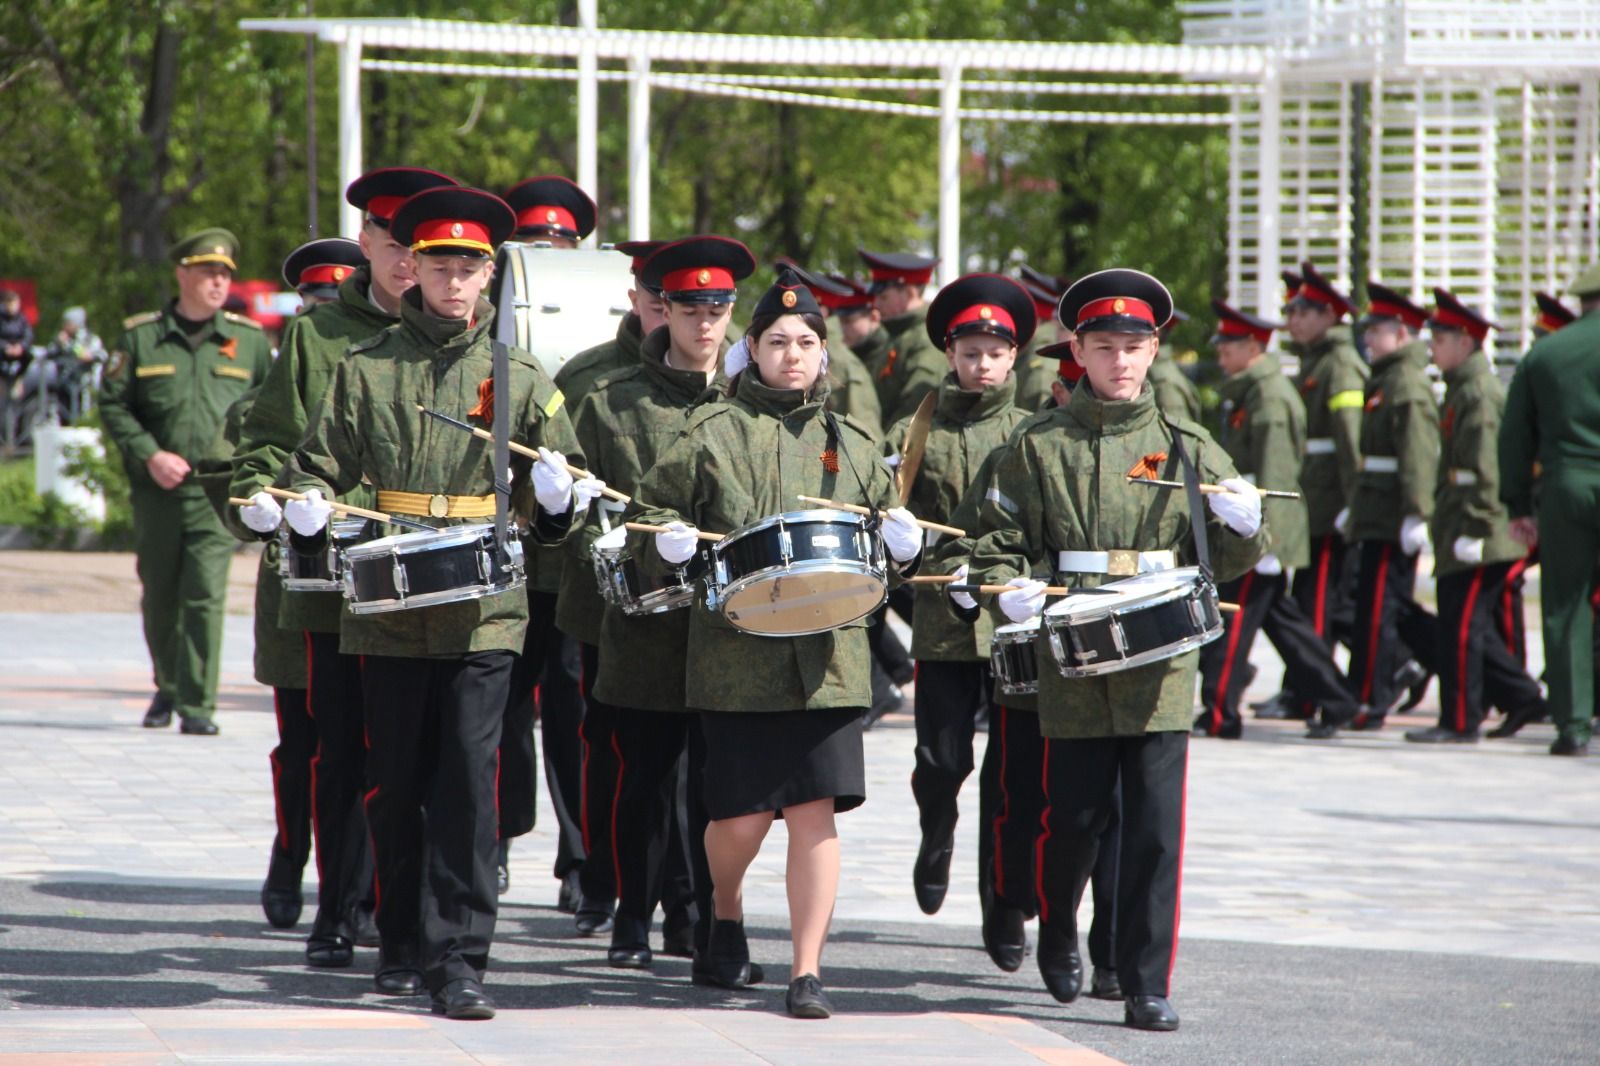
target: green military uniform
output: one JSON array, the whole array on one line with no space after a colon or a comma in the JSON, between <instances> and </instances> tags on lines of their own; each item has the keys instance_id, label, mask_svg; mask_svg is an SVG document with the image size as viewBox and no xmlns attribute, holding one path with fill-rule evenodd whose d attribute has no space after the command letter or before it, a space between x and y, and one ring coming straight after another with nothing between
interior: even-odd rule
<instances>
[{"instance_id":1,"label":"green military uniform","mask_svg":"<svg viewBox=\"0 0 1600 1066\"><path fill-rule=\"evenodd\" d=\"M1307 420L1307 448L1300 479L1308 512L1309 534L1314 539L1335 533L1334 523L1340 512L1349 507L1355 492L1360 453L1360 432L1368 369L1355 348L1348 328L1335 326L1322 338L1304 347L1297 384L1304 402Z\"/></svg>"},{"instance_id":2,"label":"green military uniform","mask_svg":"<svg viewBox=\"0 0 1600 1066\"><path fill-rule=\"evenodd\" d=\"M1594 704L1593 620L1589 597L1600 547L1600 387L1595 384L1595 368L1600 365L1600 310L1591 307L1576 321L1534 343L1517 368L1509 387L1499 445L1500 495L1513 518L1537 516L1542 578L1542 619L1550 710L1565 746L1573 751L1589 742ZM1600 268L1591 268L1571 291L1589 302L1600 296ZM1535 470L1541 470L1535 501Z\"/></svg>"},{"instance_id":3,"label":"green military uniform","mask_svg":"<svg viewBox=\"0 0 1600 1066\"><path fill-rule=\"evenodd\" d=\"M879 394L881 411L882 386L877 384L884 369L890 344L890 333L881 323L862 340L850 347L874 382Z\"/></svg>"},{"instance_id":4,"label":"green military uniform","mask_svg":"<svg viewBox=\"0 0 1600 1066\"><path fill-rule=\"evenodd\" d=\"M1014 404L1028 414L1041 410L1052 398L1051 384L1056 380L1058 363L1037 356L1038 348L1045 346L1037 332L1027 345L1019 351L1014 370L1017 383Z\"/></svg>"},{"instance_id":5,"label":"green military uniform","mask_svg":"<svg viewBox=\"0 0 1600 1066\"><path fill-rule=\"evenodd\" d=\"M640 346L643 338L639 316L630 310L619 323L615 338L579 353L564 363L555 376L555 383L562 392L570 409L575 411L577 406L593 387L599 378L613 371L633 366L638 362Z\"/></svg>"},{"instance_id":6,"label":"green military uniform","mask_svg":"<svg viewBox=\"0 0 1600 1066\"><path fill-rule=\"evenodd\" d=\"M1155 393L1156 404L1164 417L1173 420L1184 420L1197 423L1201 421L1202 411L1198 392L1193 382L1177 363L1171 345L1162 343L1155 360L1150 367L1148 378Z\"/></svg>"},{"instance_id":7,"label":"green military uniform","mask_svg":"<svg viewBox=\"0 0 1600 1066\"><path fill-rule=\"evenodd\" d=\"M883 325L890 337L881 362L874 371L880 404L885 421L891 424L914 413L924 394L937 390L949 368L947 356L927 336L926 323L928 307L924 306L884 320Z\"/></svg>"},{"instance_id":8,"label":"green military uniform","mask_svg":"<svg viewBox=\"0 0 1600 1066\"><path fill-rule=\"evenodd\" d=\"M1275 354L1267 353L1244 370L1223 379L1218 389L1224 412L1219 441L1244 478L1260 488L1297 492L1306 435L1306 409ZM1268 498L1262 500L1264 526L1267 532L1266 553L1276 556L1286 569L1299 569L1308 564L1310 552L1306 505L1303 499Z\"/></svg>"},{"instance_id":9,"label":"green military uniform","mask_svg":"<svg viewBox=\"0 0 1600 1066\"><path fill-rule=\"evenodd\" d=\"M851 418L877 435L882 432L883 424L877 391L872 377L860 358L844 343L830 338L828 350L829 356L828 372L830 409L837 415Z\"/></svg>"},{"instance_id":10,"label":"green military uniform","mask_svg":"<svg viewBox=\"0 0 1600 1066\"><path fill-rule=\"evenodd\" d=\"M146 462L159 451L176 453L194 466L208 453L228 408L252 387L261 383L271 362L270 344L258 325L245 317L221 311L193 332L183 325L173 303L164 309L130 317L107 365L101 396L102 421L119 451L130 481L135 524L135 553L143 590L141 609L158 692L183 718L208 719L214 716L229 560L236 544L222 525L200 485L191 478L171 490L159 488L146 469ZM196 235L231 251L237 244L207 231Z\"/></svg>"}]
</instances>

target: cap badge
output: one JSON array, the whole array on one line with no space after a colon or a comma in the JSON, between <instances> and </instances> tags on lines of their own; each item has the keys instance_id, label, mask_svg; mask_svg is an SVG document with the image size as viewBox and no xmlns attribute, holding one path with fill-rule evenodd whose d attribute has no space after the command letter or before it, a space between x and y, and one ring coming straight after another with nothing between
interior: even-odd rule
<instances>
[{"instance_id":1,"label":"cap badge","mask_svg":"<svg viewBox=\"0 0 1600 1066\"><path fill-rule=\"evenodd\" d=\"M460 238L464 232L464 228L461 222L454 222L450 228L450 233L451 237Z\"/></svg>"},{"instance_id":2,"label":"cap badge","mask_svg":"<svg viewBox=\"0 0 1600 1066\"><path fill-rule=\"evenodd\" d=\"M335 281L342 281L347 275L346 269L342 267L336 267L333 272L333 277Z\"/></svg>"},{"instance_id":3,"label":"cap badge","mask_svg":"<svg viewBox=\"0 0 1600 1066\"><path fill-rule=\"evenodd\" d=\"M698 285L705 286L710 282L711 274L708 269L701 269L696 276L696 281Z\"/></svg>"},{"instance_id":4,"label":"cap badge","mask_svg":"<svg viewBox=\"0 0 1600 1066\"><path fill-rule=\"evenodd\" d=\"M798 300L796 293L792 290L785 290L782 294L781 299L782 305L787 308L792 308L797 304Z\"/></svg>"},{"instance_id":5,"label":"cap badge","mask_svg":"<svg viewBox=\"0 0 1600 1066\"><path fill-rule=\"evenodd\" d=\"M226 250L224 246L220 245L216 245L213 249L213 254L222 255L226 255Z\"/></svg>"},{"instance_id":6,"label":"cap badge","mask_svg":"<svg viewBox=\"0 0 1600 1066\"><path fill-rule=\"evenodd\" d=\"M555 223L559 217L555 209L550 209L546 211L546 221L550 223Z\"/></svg>"},{"instance_id":7,"label":"cap badge","mask_svg":"<svg viewBox=\"0 0 1600 1066\"><path fill-rule=\"evenodd\" d=\"M1113 304L1113 311L1120 314L1126 309L1126 301L1118 297Z\"/></svg>"},{"instance_id":8,"label":"cap badge","mask_svg":"<svg viewBox=\"0 0 1600 1066\"><path fill-rule=\"evenodd\" d=\"M980 319L985 320L991 320L993 317L993 309L986 305L980 307L978 314Z\"/></svg>"}]
</instances>

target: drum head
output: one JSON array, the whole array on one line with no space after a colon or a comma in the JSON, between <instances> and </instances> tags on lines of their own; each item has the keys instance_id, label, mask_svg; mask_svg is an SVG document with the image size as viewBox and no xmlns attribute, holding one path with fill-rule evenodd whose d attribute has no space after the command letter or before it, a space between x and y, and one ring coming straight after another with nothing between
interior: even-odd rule
<instances>
[{"instance_id":1,"label":"drum head","mask_svg":"<svg viewBox=\"0 0 1600 1066\"><path fill-rule=\"evenodd\" d=\"M722 613L737 628L757 635L796 636L828 631L867 616L886 600L885 582L875 575L829 566L808 567L802 564L779 574L770 574L731 585L722 596Z\"/></svg>"},{"instance_id":2,"label":"drum head","mask_svg":"<svg viewBox=\"0 0 1600 1066\"><path fill-rule=\"evenodd\" d=\"M627 531L625 527L619 525L603 534L594 541L592 547L596 549L611 551L617 551L625 547L627 538Z\"/></svg>"},{"instance_id":3,"label":"drum head","mask_svg":"<svg viewBox=\"0 0 1600 1066\"><path fill-rule=\"evenodd\" d=\"M1185 594L1198 578L1198 568L1190 567L1144 574L1107 583L1096 589L1075 591L1045 609L1045 615L1050 618L1071 622L1100 617L1132 607L1145 605Z\"/></svg>"}]
</instances>

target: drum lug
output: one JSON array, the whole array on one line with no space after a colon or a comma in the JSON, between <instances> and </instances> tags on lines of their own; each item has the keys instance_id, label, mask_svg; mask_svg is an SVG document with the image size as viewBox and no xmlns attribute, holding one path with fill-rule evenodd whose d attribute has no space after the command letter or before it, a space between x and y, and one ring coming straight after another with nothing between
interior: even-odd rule
<instances>
[{"instance_id":1,"label":"drum lug","mask_svg":"<svg viewBox=\"0 0 1600 1066\"><path fill-rule=\"evenodd\" d=\"M1109 620L1109 632L1114 645L1120 657L1126 658L1127 652L1127 643L1125 631L1119 616L1113 614Z\"/></svg>"},{"instance_id":2,"label":"drum lug","mask_svg":"<svg viewBox=\"0 0 1600 1066\"><path fill-rule=\"evenodd\" d=\"M403 601L409 593L409 583L405 565L397 553L393 559L393 583L396 589L398 597Z\"/></svg>"},{"instance_id":3,"label":"drum lug","mask_svg":"<svg viewBox=\"0 0 1600 1066\"><path fill-rule=\"evenodd\" d=\"M493 562L488 551L478 551L477 556L477 568L482 582L489 585L492 581L493 569Z\"/></svg>"},{"instance_id":4,"label":"drum lug","mask_svg":"<svg viewBox=\"0 0 1600 1066\"><path fill-rule=\"evenodd\" d=\"M779 545L784 565L788 565L793 561L794 556L792 536L787 527L780 526L779 533Z\"/></svg>"}]
</instances>

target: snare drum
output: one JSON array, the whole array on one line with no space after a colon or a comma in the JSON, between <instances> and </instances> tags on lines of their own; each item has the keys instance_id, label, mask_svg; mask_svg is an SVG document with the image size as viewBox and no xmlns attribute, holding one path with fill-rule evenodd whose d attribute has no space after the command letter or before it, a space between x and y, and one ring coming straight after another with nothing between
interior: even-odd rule
<instances>
[{"instance_id":1,"label":"snare drum","mask_svg":"<svg viewBox=\"0 0 1600 1066\"><path fill-rule=\"evenodd\" d=\"M1194 566L1136 576L1070 594L1044 611L1044 624L1060 673L1065 677L1083 677L1115 672L1173 657L1214 640L1223 631L1216 591Z\"/></svg>"},{"instance_id":2,"label":"snare drum","mask_svg":"<svg viewBox=\"0 0 1600 1066\"><path fill-rule=\"evenodd\" d=\"M832 509L787 512L741 528L715 544L707 591L707 609L719 611L737 628L756 635L795 636L826 632L862 618L876 610L887 598L887 570L882 536L868 531L863 517Z\"/></svg>"},{"instance_id":3,"label":"snare drum","mask_svg":"<svg viewBox=\"0 0 1600 1066\"><path fill-rule=\"evenodd\" d=\"M1035 695L1038 690L1036 643L1042 620L1037 616L1023 622L997 627L994 632L990 656L992 671L1000 691L1008 695Z\"/></svg>"},{"instance_id":4,"label":"snare drum","mask_svg":"<svg viewBox=\"0 0 1600 1066\"><path fill-rule=\"evenodd\" d=\"M358 542L367 524L365 519L341 519L331 523L330 534L325 548L312 554L302 554L294 550L287 526L281 526L278 533L279 547L279 572L284 588L296 591L340 591L343 587L343 572L342 551Z\"/></svg>"},{"instance_id":5,"label":"snare drum","mask_svg":"<svg viewBox=\"0 0 1600 1066\"><path fill-rule=\"evenodd\" d=\"M698 552L688 562L665 577L652 578L642 572L626 550L626 528L619 526L598 537L592 548L592 560L600 594L604 600L631 616L655 614L687 606L693 599L696 583L706 572L705 556Z\"/></svg>"},{"instance_id":6,"label":"snare drum","mask_svg":"<svg viewBox=\"0 0 1600 1066\"><path fill-rule=\"evenodd\" d=\"M348 547L344 553L344 591L352 614L380 613L479 599L521 587L524 582L521 543L516 537L510 537L503 553L497 549L493 524L472 524L444 528L426 533L411 533L387 537Z\"/></svg>"}]
</instances>

